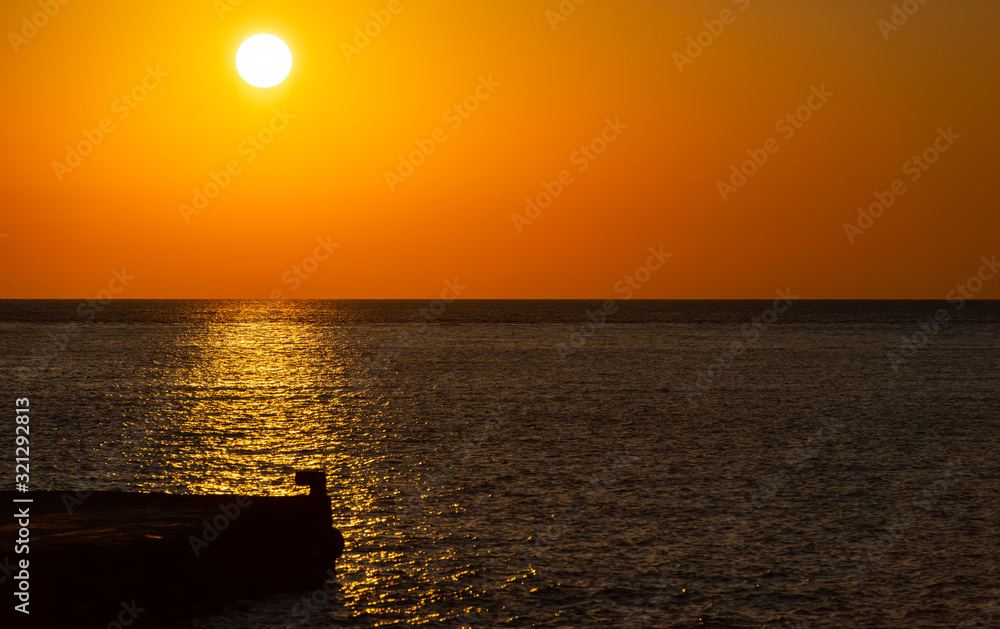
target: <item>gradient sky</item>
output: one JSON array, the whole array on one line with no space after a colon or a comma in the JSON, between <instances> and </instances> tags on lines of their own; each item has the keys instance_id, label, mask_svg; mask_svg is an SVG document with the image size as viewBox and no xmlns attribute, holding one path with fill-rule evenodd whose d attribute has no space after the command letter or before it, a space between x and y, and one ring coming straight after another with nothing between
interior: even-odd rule
<instances>
[{"instance_id":1,"label":"gradient sky","mask_svg":"<svg viewBox=\"0 0 1000 629\"><path fill-rule=\"evenodd\" d=\"M389 0L331 2L174 0L170 2L13 0L0 4L0 25L6 36L0 62L3 81L0 239L0 297L93 298L122 268L133 277L118 297L144 298L435 298L448 280L459 279L466 298L615 298L614 285L647 261L651 245L673 254L633 295L637 298L763 298L787 287L803 298L942 298L1000 250L997 182L1000 88L1000 2L928 2L890 31L894 3L865 0L586 1L558 22L559 0L471 3L464 0L400 0L401 10L366 43L356 33L390 5ZM295 58L291 76L283 85L265 91L247 86L235 72L234 53L246 36L269 32L286 40ZM896 179L907 188L861 235L844 229ZM206 208L185 220L181 209L232 161L238 171ZM723 195L719 184L772 137L772 153L742 187ZM563 172L570 184L528 224L511 219ZM386 180L404 156L433 135L444 139L403 182ZM912 157L933 146L941 128L959 135L914 182ZM109 130L71 172L55 165L104 121ZM790 138L779 120L809 103L813 87L832 93L812 111ZM720 33L689 62L678 63L707 21ZM615 138L593 161L574 153L603 134ZM326 238L340 247L316 265L306 261ZM976 296L1000 298L1000 276ZM469 99L477 109L457 117L453 105ZM271 142L258 151L245 141L260 134ZM628 126L619 132L605 131L608 119ZM275 121L275 109L295 118ZM134 89L141 102L122 100Z\"/></svg>"}]
</instances>

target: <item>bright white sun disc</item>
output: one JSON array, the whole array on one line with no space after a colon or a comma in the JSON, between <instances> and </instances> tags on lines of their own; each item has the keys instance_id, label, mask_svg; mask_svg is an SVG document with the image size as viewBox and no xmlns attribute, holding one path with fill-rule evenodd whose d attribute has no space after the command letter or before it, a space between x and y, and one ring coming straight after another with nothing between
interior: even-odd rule
<instances>
[{"instance_id":1,"label":"bright white sun disc","mask_svg":"<svg viewBox=\"0 0 1000 629\"><path fill-rule=\"evenodd\" d=\"M280 84L288 75L292 66L292 57L290 49L280 38L269 34L258 34L250 37L243 42L236 53L236 65L238 73L248 84L260 88L268 88Z\"/></svg>"}]
</instances>

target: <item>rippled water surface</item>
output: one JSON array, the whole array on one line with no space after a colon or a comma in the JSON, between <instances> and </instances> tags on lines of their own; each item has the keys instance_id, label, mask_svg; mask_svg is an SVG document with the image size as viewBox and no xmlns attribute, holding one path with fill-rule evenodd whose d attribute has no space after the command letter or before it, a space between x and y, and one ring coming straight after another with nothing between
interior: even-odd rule
<instances>
[{"instance_id":1,"label":"rippled water surface","mask_svg":"<svg viewBox=\"0 0 1000 629\"><path fill-rule=\"evenodd\" d=\"M709 627L955 627L1000 624L1000 403L1000 303L916 302L795 302L782 313L770 313L771 302L621 302L603 325L586 325L601 302L394 302L120 301L92 314L71 301L0 301L0 338L3 398L31 397L34 488L290 494L294 469L326 468L337 523L349 547L327 589L242 603L196 627ZM948 311L949 323L919 334L939 308ZM922 348L902 348L903 336L916 336Z\"/></svg>"}]
</instances>

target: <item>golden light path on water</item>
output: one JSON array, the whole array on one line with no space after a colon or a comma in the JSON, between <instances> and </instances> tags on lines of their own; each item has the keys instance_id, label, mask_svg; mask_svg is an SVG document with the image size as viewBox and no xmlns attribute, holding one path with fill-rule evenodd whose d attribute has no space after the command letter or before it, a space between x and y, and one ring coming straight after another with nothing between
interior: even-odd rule
<instances>
[{"instance_id":1,"label":"golden light path on water","mask_svg":"<svg viewBox=\"0 0 1000 629\"><path fill-rule=\"evenodd\" d=\"M367 434L368 428L351 426L360 419L349 408L348 362L352 361L339 327L289 321L288 311L300 308L295 303L229 302L230 307L219 317L227 322L186 326L174 340L174 349L193 354L165 386L182 395L179 412L170 412L164 429L151 434L147 447L157 451L149 460L164 460L164 470L150 481L151 487L163 486L157 476L172 480L186 493L242 493L254 495L288 495L305 493L305 488L294 485L294 470L325 469L334 505L336 526L344 533L349 548L384 536L385 517L372 520L378 493L390 479L357 473L367 466L346 443L352 434ZM337 573L352 575L342 586L348 603L366 601L358 612L377 614L390 608L378 601L387 595L370 596L379 590L379 574L368 564L404 564L400 552L377 552L360 555L350 552L338 562ZM275 317L272 308L285 311ZM403 569L421 570L415 564Z\"/></svg>"}]
</instances>

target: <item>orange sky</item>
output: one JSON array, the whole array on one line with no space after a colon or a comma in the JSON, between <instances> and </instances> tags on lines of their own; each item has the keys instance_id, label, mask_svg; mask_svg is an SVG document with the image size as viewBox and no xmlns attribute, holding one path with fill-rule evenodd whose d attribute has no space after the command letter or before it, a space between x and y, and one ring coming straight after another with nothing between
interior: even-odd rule
<instances>
[{"instance_id":1,"label":"orange sky","mask_svg":"<svg viewBox=\"0 0 1000 629\"><path fill-rule=\"evenodd\" d=\"M940 298L979 270L981 257L1000 253L997 191L1000 2L926 2L891 30L892 3L852 0L585 1L558 22L559 0L509 0L479 4L458 0L307 2L176 0L165 2L13 0L0 4L5 49L0 52L2 135L0 297L92 297L123 269L133 278L118 295L124 298L433 298L455 277L466 287L464 298L615 298L614 284L646 263L651 245L673 254L633 295L637 298L758 298L788 286L804 298ZM233 60L240 42L260 31L285 39L295 56L292 75L276 89L253 89L238 77ZM861 234L844 228L896 180L906 190ZM738 189L722 186L751 155L768 158ZM227 184L197 215L182 216L198 190L214 192L212 174ZM417 151L419 141L429 154L402 179L398 156ZM953 134L929 152L925 171L909 161L935 145L941 128ZM556 199L525 217L526 198L545 200L545 183ZM354 42L374 13L388 23ZM77 163L66 145L86 151L88 134L97 146ZM1000 277L976 296L1000 298ZM780 123L797 109L804 122ZM319 250L318 238L340 247Z\"/></svg>"}]
</instances>

